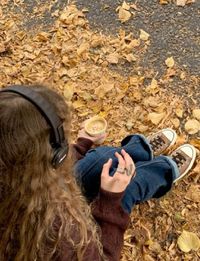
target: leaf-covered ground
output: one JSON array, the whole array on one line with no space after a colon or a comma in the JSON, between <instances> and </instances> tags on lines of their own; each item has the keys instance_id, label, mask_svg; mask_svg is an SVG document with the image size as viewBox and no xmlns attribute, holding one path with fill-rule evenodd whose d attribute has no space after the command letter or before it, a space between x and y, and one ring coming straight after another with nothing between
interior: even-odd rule
<instances>
[{"instance_id":1,"label":"leaf-covered ground","mask_svg":"<svg viewBox=\"0 0 200 261\"><path fill-rule=\"evenodd\" d=\"M79 11L75 5L71 4L61 11L55 9L52 14L56 23L48 30L36 28L30 32L22 28L25 15L23 11L24 6L23 1L17 0L13 1L14 5L10 8L10 1L2 0L0 7L0 86L3 87L10 84L18 84L44 83L56 88L65 98L72 108L72 139L75 139L81 123L86 119L97 114L105 117L108 122L108 137L105 144L118 145L121 139L129 133L142 133L146 135L166 127L174 128L179 136L176 146L188 141L200 149L200 140L198 136L200 129L200 114L198 103L175 95L168 91L167 86L173 82L174 77L179 78L183 83L188 82L188 95L199 89L199 78L191 75L177 64L172 56L167 57L164 72L160 75L152 68L144 71L138 64L151 45L151 41L145 31L139 31L138 37L121 29L117 36L111 36L96 32L91 29L85 16L87 10ZM172 261L187 260L196 261L200 259L200 250L192 250L188 253L181 251L177 244L178 238L183 231L193 232L200 238L200 162L198 157L196 166L185 179L180 182L163 198L159 200L152 200L134 207L131 217L131 223L125 237L125 243L121 260L126 261L132 260L145 261L159 260ZM35 8L35 14L39 17L51 8L58 1L48 1L47 5L43 2ZM120 74L119 70L113 70L113 66L118 65L122 67L129 64L129 74ZM11 10L16 7L20 10L17 14Z\"/></svg>"}]
</instances>

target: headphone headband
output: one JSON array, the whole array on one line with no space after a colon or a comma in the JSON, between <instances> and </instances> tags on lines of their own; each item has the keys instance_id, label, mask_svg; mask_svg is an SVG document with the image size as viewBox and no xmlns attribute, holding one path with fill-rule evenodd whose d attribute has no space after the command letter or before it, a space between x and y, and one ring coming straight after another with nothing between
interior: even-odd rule
<instances>
[{"instance_id":1,"label":"headphone headband","mask_svg":"<svg viewBox=\"0 0 200 261\"><path fill-rule=\"evenodd\" d=\"M56 167L63 161L67 154L68 150L68 145L65 139L64 133L63 124L61 120L58 116L52 105L44 98L37 92L29 87L30 86L13 85L15 86L10 86L1 90L0 91L1 92L12 92L18 94L23 97L34 105L40 112L46 120L50 126L52 131L51 132L50 140L52 148L55 150L55 154L53 159L52 162L55 167Z\"/></svg>"},{"instance_id":2,"label":"headphone headband","mask_svg":"<svg viewBox=\"0 0 200 261\"><path fill-rule=\"evenodd\" d=\"M49 103L38 93L27 86L16 85L14 86L10 86L0 91L3 92L11 92L16 93L22 96L36 106L37 108L45 118L50 126L52 130L53 138L53 145L57 147L57 146L61 144L65 141L63 127L62 128L62 123L60 119L57 115L55 111Z\"/></svg>"}]
</instances>

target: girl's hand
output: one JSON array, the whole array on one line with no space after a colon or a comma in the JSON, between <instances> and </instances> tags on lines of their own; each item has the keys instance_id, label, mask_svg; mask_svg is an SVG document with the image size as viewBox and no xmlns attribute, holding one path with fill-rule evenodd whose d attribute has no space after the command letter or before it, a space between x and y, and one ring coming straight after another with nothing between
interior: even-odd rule
<instances>
[{"instance_id":1,"label":"girl's hand","mask_svg":"<svg viewBox=\"0 0 200 261\"><path fill-rule=\"evenodd\" d=\"M106 138L107 134L106 133L96 136L90 136L90 135L86 133L84 129L81 129L78 134L78 138L86 138L90 140L95 144L99 144L103 143Z\"/></svg>"},{"instance_id":2,"label":"girl's hand","mask_svg":"<svg viewBox=\"0 0 200 261\"><path fill-rule=\"evenodd\" d=\"M118 159L119 164L117 170L112 178L109 174L109 170L112 164L112 159L109 159L107 163L104 164L101 176L101 188L107 191L117 193L123 192L126 188L135 174L135 165L132 159L129 154L124 151L126 150L121 150L122 156L118 153L116 151L115 155Z\"/></svg>"}]
</instances>

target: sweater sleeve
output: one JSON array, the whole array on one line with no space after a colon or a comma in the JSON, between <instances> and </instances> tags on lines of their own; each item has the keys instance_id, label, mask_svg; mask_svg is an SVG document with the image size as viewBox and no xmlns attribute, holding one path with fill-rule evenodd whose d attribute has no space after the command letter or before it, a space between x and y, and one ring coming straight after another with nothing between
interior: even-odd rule
<instances>
[{"instance_id":1,"label":"sweater sleeve","mask_svg":"<svg viewBox=\"0 0 200 261\"><path fill-rule=\"evenodd\" d=\"M129 215L122 209L121 204L121 199L124 193L113 193L105 191L101 189L99 194L95 201L91 204L92 210L93 215L100 227L101 231L100 237L103 247L104 254L108 261L119 261L123 244L123 239L124 233L128 226L129 222ZM62 241L58 255L52 260L59 261L73 261L77 260L76 252L74 248L70 242L66 241ZM91 243L88 245L83 257L83 261L104 261L100 255L97 245L93 242L89 242ZM73 235L75 242L79 242L79 237L77 231L73 227Z\"/></svg>"},{"instance_id":2,"label":"sweater sleeve","mask_svg":"<svg viewBox=\"0 0 200 261\"><path fill-rule=\"evenodd\" d=\"M70 149L74 159L77 160L78 160L82 159L90 148L92 147L93 143L91 140L84 138L78 138L76 144L72 144L70 145Z\"/></svg>"},{"instance_id":3,"label":"sweater sleeve","mask_svg":"<svg viewBox=\"0 0 200 261\"><path fill-rule=\"evenodd\" d=\"M101 229L101 239L104 251L105 256L107 257L109 261L119 261L121 252L123 245L123 241L124 233L128 226L130 218L129 219L129 214L124 211L121 206L121 200L124 192L120 193L112 193L101 189L99 195L96 200L92 204L92 212L94 217L99 225Z\"/></svg>"}]
</instances>

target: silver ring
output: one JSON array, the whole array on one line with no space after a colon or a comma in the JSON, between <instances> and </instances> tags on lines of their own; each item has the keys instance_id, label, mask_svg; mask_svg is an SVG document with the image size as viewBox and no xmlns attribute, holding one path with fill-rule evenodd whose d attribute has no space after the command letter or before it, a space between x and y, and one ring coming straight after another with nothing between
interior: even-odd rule
<instances>
[{"instance_id":1,"label":"silver ring","mask_svg":"<svg viewBox=\"0 0 200 261\"><path fill-rule=\"evenodd\" d=\"M117 168L117 170L116 171L121 174L124 174L125 173L125 169L123 168L119 168L121 167Z\"/></svg>"}]
</instances>

